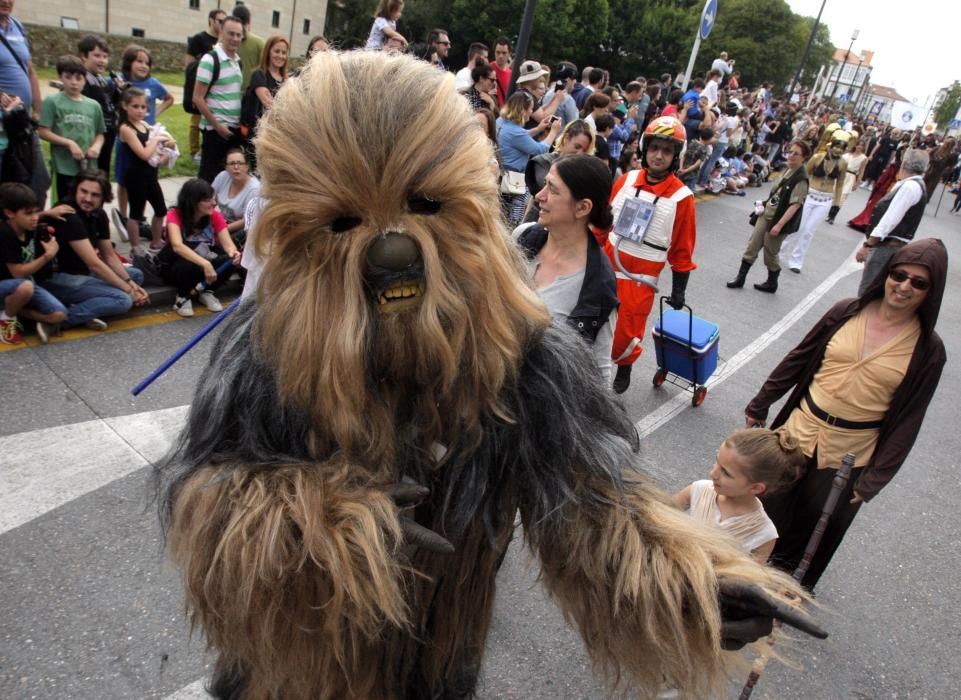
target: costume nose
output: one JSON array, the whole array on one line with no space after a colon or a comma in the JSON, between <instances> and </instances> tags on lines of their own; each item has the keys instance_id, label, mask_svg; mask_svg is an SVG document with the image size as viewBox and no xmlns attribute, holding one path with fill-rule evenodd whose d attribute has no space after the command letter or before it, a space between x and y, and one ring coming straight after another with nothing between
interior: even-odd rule
<instances>
[{"instance_id":1,"label":"costume nose","mask_svg":"<svg viewBox=\"0 0 961 700\"><path fill-rule=\"evenodd\" d=\"M371 267L384 269L394 272L401 272L420 262L421 256L418 246L409 236L396 232L386 232L374 241L367 253L367 261Z\"/></svg>"}]
</instances>

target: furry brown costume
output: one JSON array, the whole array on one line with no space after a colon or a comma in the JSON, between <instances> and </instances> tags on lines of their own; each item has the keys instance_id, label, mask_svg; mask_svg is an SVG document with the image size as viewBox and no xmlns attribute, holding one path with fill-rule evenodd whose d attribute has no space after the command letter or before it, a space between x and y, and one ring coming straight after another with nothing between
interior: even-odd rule
<instances>
[{"instance_id":1,"label":"furry brown costume","mask_svg":"<svg viewBox=\"0 0 961 700\"><path fill-rule=\"evenodd\" d=\"M219 656L211 691L222 698L459 698L473 695L493 606L496 573L520 510L529 547L540 558L543 581L569 620L577 625L596 664L610 679L653 691L661 682L702 695L723 680L718 577L780 589L791 586L783 576L757 566L728 541L692 521L635 471L636 441L632 423L598 380L587 348L570 328L551 325L498 218L496 185L490 173L491 146L449 77L424 63L372 52L319 54L300 78L287 81L260 128L257 146L267 204L255 236L267 263L256 302L241 307L226 326L203 376L181 442L157 472L170 553L183 572L189 612ZM402 497L395 486L406 479L431 489L418 506L416 489Z\"/></svg>"}]
</instances>

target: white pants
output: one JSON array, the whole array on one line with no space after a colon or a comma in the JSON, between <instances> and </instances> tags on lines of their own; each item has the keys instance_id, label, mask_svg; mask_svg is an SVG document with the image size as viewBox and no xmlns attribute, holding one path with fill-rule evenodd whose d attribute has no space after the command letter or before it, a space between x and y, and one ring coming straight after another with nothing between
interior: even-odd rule
<instances>
[{"instance_id":1,"label":"white pants","mask_svg":"<svg viewBox=\"0 0 961 700\"><path fill-rule=\"evenodd\" d=\"M803 205L799 229L785 238L782 244L781 251L782 257L793 247L788 263L788 268L801 269L808 249L811 243L817 226L826 219L833 200L833 194L812 190L808 194Z\"/></svg>"}]
</instances>

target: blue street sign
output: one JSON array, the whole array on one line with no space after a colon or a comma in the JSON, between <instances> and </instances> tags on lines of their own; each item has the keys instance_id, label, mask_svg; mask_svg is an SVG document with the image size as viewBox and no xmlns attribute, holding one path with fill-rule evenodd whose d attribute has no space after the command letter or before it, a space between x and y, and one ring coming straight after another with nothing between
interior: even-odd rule
<instances>
[{"instance_id":1,"label":"blue street sign","mask_svg":"<svg viewBox=\"0 0 961 700\"><path fill-rule=\"evenodd\" d=\"M717 10L717 0L707 0L702 15L700 25L700 36L701 40L706 40L710 33L716 20Z\"/></svg>"},{"instance_id":2,"label":"blue street sign","mask_svg":"<svg viewBox=\"0 0 961 700\"><path fill-rule=\"evenodd\" d=\"M839 95L838 102L843 105L847 103L850 99L849 95L845 93L840 96Z\"/></svg>"},{"instance_id":3,"label":"blue street sign","mask_svg":"<svg viewBox=\"0 0 961 700\"><path fill-rule=\"evenodd\" d=\"M949 122L948 128L950 129L954 129L961 128L961 120L957 119L954 119Z\"/></svg>"}]
</instances>

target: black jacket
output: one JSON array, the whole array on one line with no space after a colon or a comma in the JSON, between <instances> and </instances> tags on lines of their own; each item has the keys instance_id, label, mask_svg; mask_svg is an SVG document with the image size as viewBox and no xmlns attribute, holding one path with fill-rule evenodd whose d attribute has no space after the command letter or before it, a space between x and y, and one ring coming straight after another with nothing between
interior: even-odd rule
<instances>
[{"instance_id":1,"label":"black jacket","mask_svg":"<svg viewBox=\"0 0 961 700\"><path fill-rule=\"evenodd\" d=\"M616 278L610 262L598 244L594 236L587 232L588 243L587 260L583 284L574 308L568 317L567 322L589 343L593 344L600 329L608 320L611 312L618 307ZM535 224L522 232L516 241L528 258L532 260L543 247L548 237L548 232L545 227Z\"/></svg>"}]
</instances>

